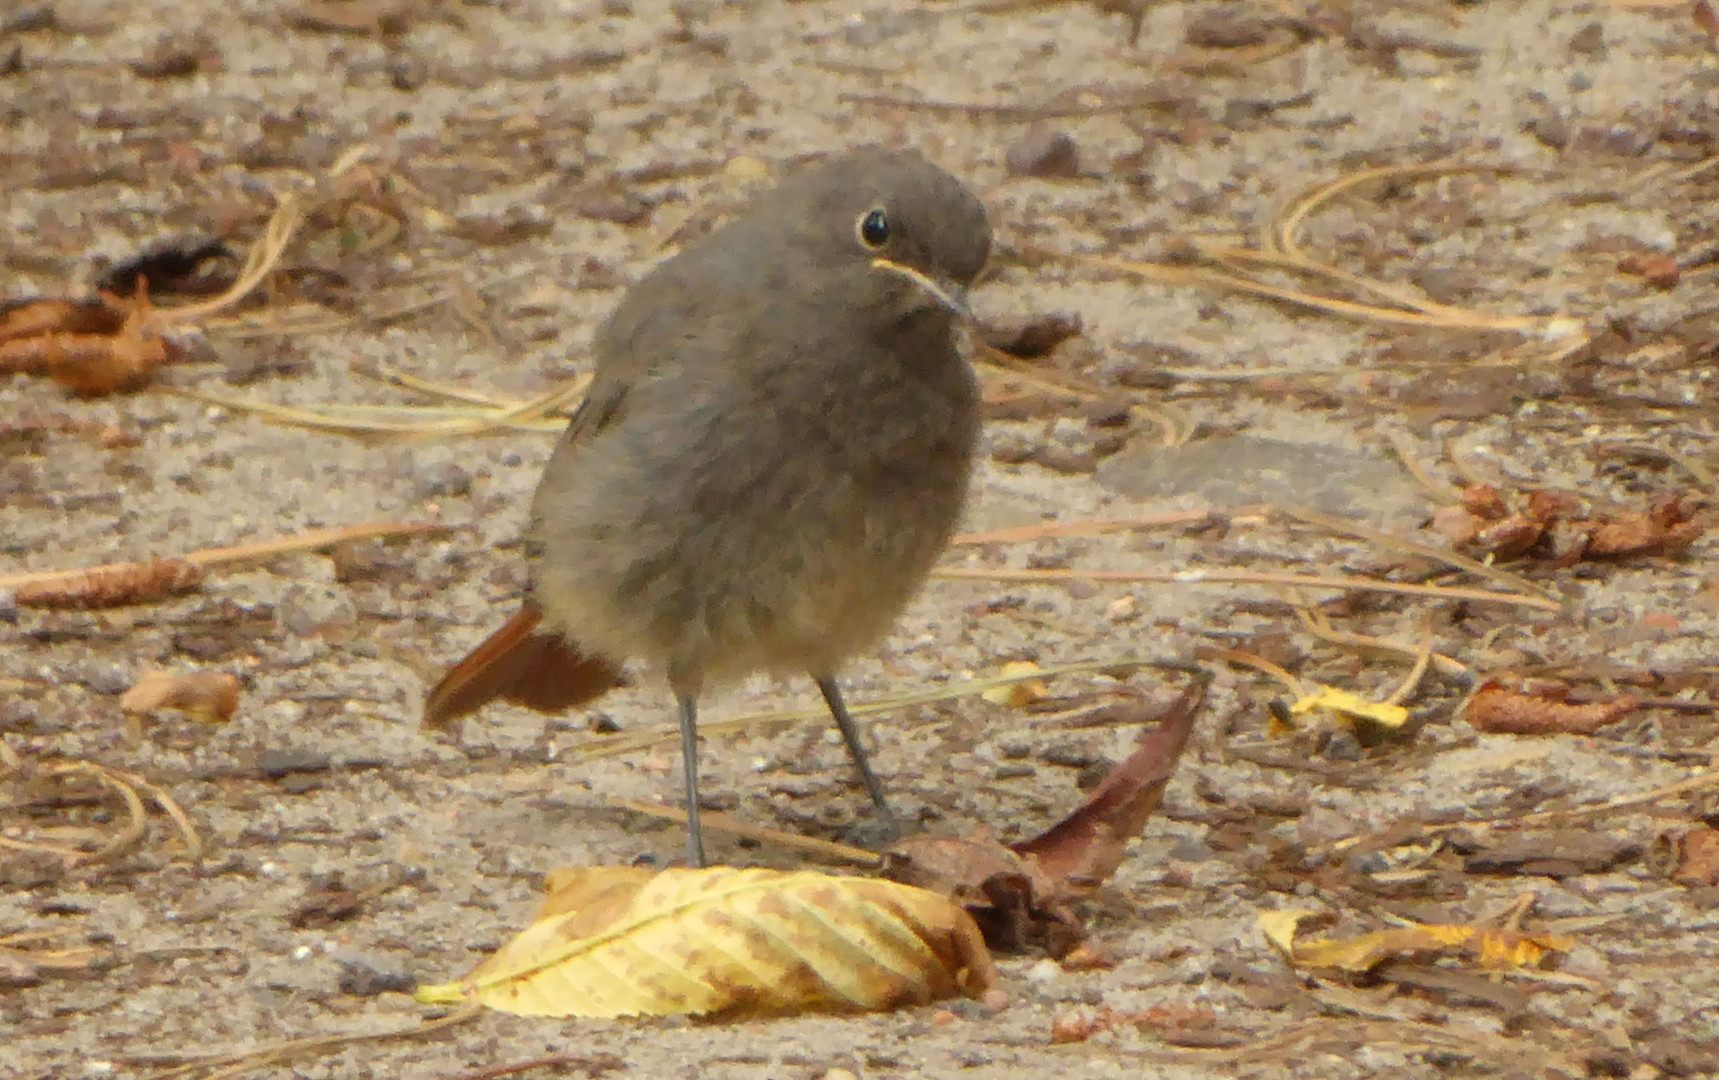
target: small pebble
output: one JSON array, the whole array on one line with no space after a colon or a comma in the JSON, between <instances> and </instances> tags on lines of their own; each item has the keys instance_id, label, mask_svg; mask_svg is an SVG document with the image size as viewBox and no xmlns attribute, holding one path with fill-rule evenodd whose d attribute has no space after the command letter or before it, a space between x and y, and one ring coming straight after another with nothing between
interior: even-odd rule
<instances>
[{"instance_id":1,"label":"small pebble","mask_svg":"<svg viewBox=\"0 0 1719 1080\"><path fill-rule=\"evenodd\" d=\"M460 497L471 493L473 478L470 472L456 463L449 461L426 465L417 470L416 491L420 498Z\"/></svg>"},{"instance_id":2,"label":"small pebble","mask_svg":"<svg viewBox=\"0 0 1719 1080\"><path fill-rule=\"evenodd\" d=\"M1079 175L1079 150L1072 137L1060 130L1035 127L1011 144L1005 152L1005 164L1010 175L1022 177L1055 178L1069 178Z\"/></svg>"},{"instance_id":3,"label":"small pebble","mask_svg":"<svg viewBox=\"0 0 1719 1080\"><path fill-rule=\"evenodd\" d=\"M387 993L409 993L418 984L414 977L389 961L369 956L359 955L339 959L340 968L339 987L343 994L360 997L372 997Z\"/></svg>"},{"instance_id":4,"label":"small pebble","mask_svg":"<svg viewBox=\"0 0 1719 1080\"><path fill-rule=\"evenodd\" d=\"M1046 958L1038 962L1026 972L1026 977L1029 982L1040 985L1048 985L1057 981L1064 977L1064 971L1056 961Z\"/></svg>"}]
</instances>

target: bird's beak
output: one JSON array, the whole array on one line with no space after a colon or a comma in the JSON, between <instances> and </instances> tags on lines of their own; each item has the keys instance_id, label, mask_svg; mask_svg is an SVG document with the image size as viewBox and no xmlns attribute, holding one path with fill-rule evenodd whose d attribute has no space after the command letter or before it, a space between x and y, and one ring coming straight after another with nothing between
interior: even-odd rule
<instances>
[{"instance_id":1,"label":"bird's beak","mask_svg":"<svg viewBox=\"0 0 1719 1080\"><path fill-rule=\"evenodd\" d=\"M971 316L965 288L951 281L935 279L910 266L881 257L872 259L871 267L899 275L921 288L932 298L962 320L969 320Z\"/></svg>"}]
</instances>

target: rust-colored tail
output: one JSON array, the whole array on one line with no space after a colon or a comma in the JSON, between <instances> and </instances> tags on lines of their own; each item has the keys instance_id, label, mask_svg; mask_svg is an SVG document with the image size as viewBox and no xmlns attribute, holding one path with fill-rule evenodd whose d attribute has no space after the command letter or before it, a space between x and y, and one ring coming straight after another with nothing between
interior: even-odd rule
<instances>
[{"instance_id":1,"label":"rust-colored tail","mask_svg":"<svg viewBox=\"0 0 1719 1080\"><path fill-rule=\"evenodd\" d=\"M594 699L623 682L620 666L606 658L587 656L559 635L537 631L542 612L527 605L454 667L434 687L424 703L423 726L441 730L493 700L501 699L546 713L559 712Z\"/></svg>"}]
</instances>

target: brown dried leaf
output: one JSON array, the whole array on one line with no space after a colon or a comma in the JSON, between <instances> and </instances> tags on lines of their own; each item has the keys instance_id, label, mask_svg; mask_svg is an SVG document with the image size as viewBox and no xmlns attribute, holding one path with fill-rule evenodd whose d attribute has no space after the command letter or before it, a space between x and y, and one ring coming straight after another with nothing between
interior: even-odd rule
<instances>
[{"instance_id":1,"label":"brown dried leaf","mask_svg":"<svg viewBox=\"0 0 1719 1080\"><path fill-rule=\"evenodd\" d=\"M1206 684L1202 679L1183 692L1157 726L1143 732L1137 751L1108 775L1081 806L1042 835L1009 848L983 828L966 837L916 837L901 841L884 858L885 877L936 891L966 906L993 948L1011 952L1030 944L1041 944L1051 956L1064 959L1074 955L1084 939L1084 928L1073 903L1108 878L1118 865L1127 842L1138 835L1161 800L1163 789L1187 740Z\"/></svg>"},{"instance_id":2,"label":"brown dried leaf","mask_svg":"<svg viewBox=\"0 0 1719 1080\"><path fill-rule=\"evenodd\" d=\"M1642 278L1650 285L1660 290L1669 290L1676 287L1680 280L1681 271L1674 257L1663 253L1638 253L1629 255L1619 261L1619 269L1622 273Z\"/></svg>"},{"instance_id":3,"label":"brown dried leaf","mask_svg":"<svg viewBox=\"0 0 1719 1080\"><path fill-rule=\"evenodd\" d=\"M977 926L959 906L932 892L886 881L755 869L669 870L657 873L629 866L561 870L550 881L556 889L538 920L459 983L419 988L422 1003L474 1001L494 1009L525 1015L604 1017L732 1012L771 1013L807 1010L874 1010L928 1002L962 992L983 997L997 976Z\"/></svg>"},{"instance_id":4,"label":"brown dried leaf","mask_svg":"<svg viewBox=\"0 0 1719 1080\"><path fill-rule=\"evenodd\" d=\"M57 382L80 396L100 396L141 387L147 380L150 374L169 358L166 340L152 334L137 334L107 338L88 336L55 336L39 339L44 342L48 374Z\"/></svg>"},{"instance_id":5,"label":"brown dried leaf","mask_svg":"<svg viewBox=\"0 0 1719 1080\"><path fill-rule=\"evenodd\" d=\"M1104 882L1119 865L1127 842L1138 836L1162 800L1163 793L1189 737L1207 683L1203 680L1190 684L1156 726L1143 732L1136 750L1098 785L1080 807L1046 832L1012 847L1034 870L1035 877L1047 881L1058 894L1070 896Z\"/></svg>"},{"instance_id":6,"label":"brown dried leaf","mask_svg":"<svg viewBox=\"0 0 1719 1080\"><path fill-rule=\"evenodd\" d=\"M1489 523L1478 531L1472 543L1477 548L1499 560L1513 559L1525 554L1539 542L1546 532L1546 525L1525 515L1510 515L1502 519Z\"/></svg>"},{"instance_id":7,"label":"brown dried leaf","mask_svg":"<svg viewBox=\"0 0 1719 1080\"><path fill-rule=\"evenodd\" d=\"M118 332L125 322L125 315L101 301L77 301L61 299L39 299L0 307L0 343L10 344L22 339L47 334L110 334ZM5 359L7 350L0 348L0 372L27 370Z\"/></svg>"},{"instance_id":8,"label":"brown dried leaf","mask_svg":"<svg viewBox=\"0 0 1719 1080\"><path fill-rule=\"evenodd\" d=\"M1638 698L1626 694L1612 701L1578 705L1508 689L1495 683L1484 685L1470 700L1462 718L1478 730L1491 733L1530 734L1590 733L1623 718L1639 708Z\"/></svg>"},{"instance_id":9,"label":"brown dried leaf","mask_svg":"<svg viewBox=\"0 0 1719 1080\"><path fill-rule=\"evenodd\" d=\"M1645 513L1624 514L1598 522L1591 535L1586 551L1588 557L1617 557L1637 555L1668 555L1687 550L1704 534L1704 525L1693 520L1694 511L1678 496L1670 496Z\"/></svg>"},{"instance_id":10,"label":"brown dried leaf","mask_svg":"<svg viewBox=\"0 0 1719 1080\"><path fill-rule=\"evenodd\" d=\"M1708 886L1719 885L1719 831L1712 828L1704 828L1690 832L1681 841L1679 865L1673 875L1673 880L1681 884L1696 886Z\"/></svg>"},{"instance_id":11,"label":"brown dried leaf","mask_svg":"<svg viewBox=\"0 0 1719 1080\"><path fill-rule=\"evenodd\" d=\"M1453 547L1466 547L1478 543L1479 529L1478 518L1465 507L1452 505L1440 507L1433 512L1430 528L1450 541Z\"/></svg>"},{"instance_id":12,"label":"brown dried leaf","mask_svg":"<svg viewBox=\"0 0 1719 1080\"><path fill-rule=\"evenodd\" d=\"M13 593L13 600L18 606L55 609L95 609L151 602L195 589L204 578L201 566L184 559L169 557L143 562L113 564L92 568L81 573L18 586Z\"/></svg>"},{"instance_id":13,"label":"brown dried leaf","mask_svg":"<svg viewBox=\"0 0 1719 1080\"><path fill-rule=\"evenodd\" d=\"M1498 491L1482 484L1465 489L1461 506L1443 508L1434 515L1433 528L1450 539L1455 546L1478 551L1500 561L1529 555L1559 565L1572 565L1585 559L1679 554L1704 536L1705 526L1694 520L1694 509L1678 495L1663 497L1649 511L1585 517L1581 499L1572 493L1537 490L1528 493L1522 511L1511 514Z\"/></svg>"},{"instance_id":14,"label":"brown dried leaf","mask_svg":"<svg viewBox=\"0 0 1719 1080\"><path fill-rule=\"evenodd\" d=\"M1464 489L1461 496L1461 506L1476 517L1486 520L1498 520L1504 518L1509 512L1508 507L1500 493L1492 485L1476 484Z\"/></svg>"},{"instance_id":15,"label":"brown dried leaf","mask_svg":"<svg viewBox=\"0 0 1719 1080\"><path fill-rule=\"evenodd\" d=\"M209 671L180 674L165 670L153 670L144 674L120 699L121 708L128 714L140 715L164 708L181 711L203 722L227 722L238 708L242 685L239 679L228 673Z\"/></svg>"}]
</instances>

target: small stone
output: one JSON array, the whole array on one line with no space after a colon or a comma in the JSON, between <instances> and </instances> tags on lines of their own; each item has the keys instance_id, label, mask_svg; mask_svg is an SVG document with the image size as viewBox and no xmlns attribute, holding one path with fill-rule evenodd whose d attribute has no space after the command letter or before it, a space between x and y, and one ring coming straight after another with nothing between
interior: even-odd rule
<instances>
[{"instance_id":1,"label":"small stone","mask_svg":"<svg viewBox=\"0 0 1719 1080\"><path fill-rule=\"evenodd\" d=\"M1384 872L1390 869L1390 861L1380 852L1366 852L1351 856L1347 861L1347 866L1351 871L1366 875L1372 875Z\"/></svg>"},{"instance_id":2,"label":"small stone","mask_svg":"<svg viewBox=\"0 0 1719 1080\"><path fill-rule=\"evenodd\" d=\"M469 494L473 485L473 477L469 471L451 460L423 466L417 470L416 489L420 498L435 498L460 497Z\"/></svg>"},{"instance_id":3,"label":"small stone","mask_svg":"<svg viewBox=\"0 0 1719 1080\"><path fill-rule=\"evenodd\" d=\"M1107 760L1102 760L1090 763L1082 767L1077 774L1076 781L1077 789L1085 792L1089 792L1097 788L1110 775L1114 768L1113 763Z\"/></svg>"},{"instance_id":4,"label":"small stone","mask_svg":"<svg viewBox=\"0 0 1719 1080\"><path fill-rule=\"evenodd\" d=\"M279 779L289 775L321 772L329 770L332 766L331 758L327 754L303 749L273 749L260 751L256 761L257 769L272 779Z\"/></svg>"},{"instance_id":5,"label":"small stone","mask_svg":"<svg viewBox=\"0 0 1719 1080\"><path fill-rule=\"evenodd\" d=\"M317 585L292 586L283 597L277 610L276 617L281 627L294 637L307 638L326 628L353 625L357 620L357 609L346 590Z\"/></svg>"},{"instance_id":6,"label":"small stone","mask_svg":"<svg viewBox=\"0 0 1719 1080\"><path fill-rule=\"evenodd\" d=\"M1019 177L1066 178L1078 176L1080 171L1079 149L1073 138L1063 131L1035 126L1009 146L1005 153L1005 164L1010 175Z\"/></svg>"},{"instance_id":7,"label":"small stone","mask_svg":"<svg viewBox=\"0 0 1719 1080\"><path fill-rule=\"evenodd\" d=\"M81 671L72 676L74 680L80 682L93 693L105 695L118 695L129 689L133 681L124 669L115 664L101 661L92 661L82 667Z\"/></svg>"},{"instance_id":8,"label":"small stone","mask_svg":"<svg viewBox=\"0 0 1719 1080\"><path fill-rule=\"evenodd\" d=\"M404 92L416 91L427 82L429 77L428 64L417 54L401 54L392 58L387 65L390 83L394 89Z\"/></svg>"},{"instance_id":9,"label":"small stone","mask_svg":"<svg viewBox=\"0 0 1719 1080\"><path fill-rule=\"evenodd\" d=\"M372 997L387 993L408 993L415 989L418 980L390 961L362 954L354 956L337 958L341 971L339 978L339 988L343 994L362 997Z\"/></svg>"},{"instance_id":10,"label":"small stone","mask_svg":"<svg viewBox=\"0 0 1719 1080\"><path fill-rule=\"evenodd\" d=\"M1604 27L1600 22L1596 21L1588 24L1571 37L1569 48L1572 53L1593 58L1604 57L1606 50Z\"/></svg>"},{"instance_id":11,"label":"small stone","mask_svg":"<svg viewBox=\"0 0 1719 1080\"><path fill-rule=\"evenodd\" d=\"M1038 962L1026 972L1026 977L1029 982L1039 985L1047 985L1061 980L1064 976L1063 968L1055 961L1047 958Z\"/></svg>"}]
</instances>

